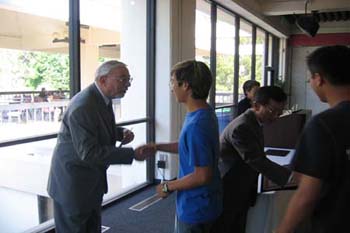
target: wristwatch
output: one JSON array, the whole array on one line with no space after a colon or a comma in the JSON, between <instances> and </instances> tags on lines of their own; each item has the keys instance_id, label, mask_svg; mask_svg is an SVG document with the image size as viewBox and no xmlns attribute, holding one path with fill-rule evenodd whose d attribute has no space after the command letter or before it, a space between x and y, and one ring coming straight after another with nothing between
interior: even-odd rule
<instances>
[{"instance_id":1,"label":"wristwatch","mask_svg":"<svg viewBox=\"0 0 350 233\"><path fill-rule=\"evenodd\" d=\"M168 183L163 183L162 186L162 191L165 193L169 193L170 191L168 187Z\"/></svg>"}]
</instances>

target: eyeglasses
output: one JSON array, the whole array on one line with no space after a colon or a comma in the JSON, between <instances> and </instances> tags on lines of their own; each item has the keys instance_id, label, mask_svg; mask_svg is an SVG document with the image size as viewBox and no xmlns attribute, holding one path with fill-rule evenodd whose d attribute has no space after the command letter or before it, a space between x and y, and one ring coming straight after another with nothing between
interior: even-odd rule
<instances>
[{"instance_id":1,"label":"eyeglasses","mask_svg":"<svg viewBox=\"0 0 350 233\"><path fill-rule=\"evenodd\" d=\"M271 114L275 116L279 116L283 113L283 109L272 108L274 107L267 105L265 106L267 110L270 114Z\"/></svg>"},{"instance_id":2,"label":"eyeglasses","mask_svg":"<svg viewBox=\"0 0 350 233\"><path fill-rule=\"evenodd\" d=\"M114 79L115 79L120 82L127 83L127 82L130 83L134 80L133 79L132 77L110 77Z\"/></svg>"}]
</instances>

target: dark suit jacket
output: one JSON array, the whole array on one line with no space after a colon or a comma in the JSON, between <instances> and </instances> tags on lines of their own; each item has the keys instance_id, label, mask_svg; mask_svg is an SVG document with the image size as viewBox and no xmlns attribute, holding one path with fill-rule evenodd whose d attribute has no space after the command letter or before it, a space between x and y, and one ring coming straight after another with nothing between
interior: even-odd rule
<instances>
[{"instance_id":1,"label":"dark suit jacket","mask_svg":"<svg viewBox=\"0 0 350 233\"><path fill-rule=\"evenodd\" d=\"M123 136L122 129L115 126L113 113L112 115L94 83L73 97L64 116L57 140L57 144L54 150L49 176L48 187L48 193L55 201L59 203L68 211L75 213L80 213L102 204L102 195L107 192L107 187L106 170L110 164L131 164L133 159L134 152L132 148L119 148L115 147L116 140L121 140Z\"/></svg>"},{"instance_id":2,"label":"dark suit jacket","mask_svg":"<svg viewBox=\"0 0 350 233\"><path fill-rule=\"evenodd\" d=\"M219 167L221 174L224 179L229 180L229 182L224 182L224 189L234 189L235 197L231 197L237 202L237 205L243 205L244 201L254 203L256 197L258 173L261 173L279 185L283 185L287 183L291 172L287 169L269 160L264 153L264 140L262 127L258 122L254 112L250 108L247 111L233 120L224 130L220 138L220 156ZM227 187L226 183L230 183L230 187Z\"/></svg>"},{"instance_id":3,"label":"dark suit jacket","mask_svg":"<svg viewBox=\"0 0 350 233\"><path fill-rule=\"evenodd\" d=\"M237 116L241 115L243 113L248 109L251 108L251 101L246 97L240 101L239 102L237 106Z\"/></svg>"}]
</instances>

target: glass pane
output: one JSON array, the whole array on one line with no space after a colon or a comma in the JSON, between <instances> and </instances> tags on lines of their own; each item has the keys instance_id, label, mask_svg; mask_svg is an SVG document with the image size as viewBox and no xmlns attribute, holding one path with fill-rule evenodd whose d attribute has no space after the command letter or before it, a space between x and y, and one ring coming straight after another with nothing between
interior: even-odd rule
<instances>
[{"instance_id":1,"label":"glass pane","mask_svg":"<svg viewBox=\"0 0 350 233\"><path fill-rule=\"evenodd\" d=\"M49 169L50 169L51 157L56 141L56 139L47 140L0 148L0 226L1 232L11 232L16 233L23 232L53 218L52 205L52 201L48 197L46 189Z\"/></svg>"},{"instance_id":2,"label":"glass pane","mask_svg":"<svg viewBox=\"0 0 350 233\"><path fill-rule=\"evenodd\" d=\"M263 80L265 63L265 32L259 29L257 29L256 49L256 79L262 86L264 82Z\"/></svg>"},{"instance_id":3,"label":"glass pane","mask_svg":"<svg viewBox=\"0 0 350 233\"><path fill-rule=\"evenodd\" d=\"M217 33L216 37L217 57L216 56L217 62L216 87L216 99L215 97L216 106L219 106L225 104L233 103L233 90L234 68L235 39L235 18L231 15L220 9L218 9L217 14Z\"/></svg>"},{"instance_id":4,"label":"glass pane","mask_svg":"<svg viewBox=\"0 0 350 233\"><path fill-rule=\"evenodd\" d=\"M133 80L124 98L120 99L114 101L114 110L118 109L116 116L116 122L133 120L146 117L146 5L146 1L112 0L103 0L99 1L93 0L81 0L81 27L80 31L81 35L81 65L82 89L94 82L94 76L96 68L103 62L112 59L121 61L128 65L128 68ZM136 108L129 106L138 106Z\"/></svg>"},{"instance_id":5,"label":"glass pane","mask_svg":"<svg viewBox=\"0 0 350 233\"><path fill-rule=\"evenodd\" d=\"M68 18L68 0L46 1L33 0L25 1L9 1L2 2L0 9L0 55L0 123L1 130L0 141L4 141L57 132L62 115L67 105L69 96L69 60L67 39L68 35L68 29L66 25Z\"/></svg>"},{"instance_id":6,"label":"glass pane","mask_svg":"<svg viewBox=\"0 0 350 233\"><path fill-rule=\"evenodd\" d=\"M105 201L116 196L121 194L147 181L146 170L146 162L136 161L134 159L132 165L112 165L108 168L107 173L108 184L109 188L108 193L104 197ZM129 130L133 131L135 136L134 141L124 147L132 147L136 148L139 145L146 144L146 123L139 124L126 126Z\"/></svg>"},{"instance_id":7,"label":"glass pane","mask_svg":"<svg viewBox=\"0 0 350 233\"><path fill-rule=\"evenodd\" d=\"M219 127L219 133L221 134L222 132L225 128L232 120L234 117L234 106L230 106L228 107L224 106L226 107L216 108L215 111L218 119Z\"/></svg>"},{"instance_id":8,"label":"glass pane","mask_svg":"<svg viewBox=\"0 0 350 233\"><path fill-rule=\"evenodd\" d=\"M252 25L249 23L241 19L240 22L240 34L239 32L240 38L239 59L239 94L238 99L240 100L244 98L243 86L244 82L251 79L251 67L252 45Z\"/></svg>"},{"instance_id":9,"label":"glass pane","mask_svg":"<svg viewBox=\"0 0 350 233\"><path fill-rule=\"evenodd\" d=\"M116 122L129 121L146 117L146 22L146 1L112 0L81 0L81 63L82 89L94 82L94 76L96 68L102 63L109 60L118 60L127 64L130 74L133 79L129 88L124 97L113 100L113 106ZM104 197L105 201L112 199L121 194L147 181L146 172L146 162L140 162L134 161L132 165L113 165L109 167L107 174L109 191ZM135 140L129 146L134 146L146 143L146 123L128 126L135 133Z\"/></svg>"},{"instance_id":10,"label":"glass pane","mask_svg":"<svg viewBox=\"0 0 350 233\"><path fill-rule=\"evenodd\" d=\"M211 7L209 3L204 1L205 0L197 0L196 3L196 15L195 22L196 20L195 31L195 48L196 48L195 52L196 60L202 61L204 62L209 66L210 66L210 62L211 34L211 16L210 18Z\"/></svg>"},{"instance_id":11,"label":"glass pane","mask_svg":"<svg viewBox=\"0 0 350 233\"><path fill-rule=\"evenodd\" d=\"M273 38L271 34L269 34L269 38L268 42L269 40L268 51L268 62L267 66L271 67L271 68L267 73L267 85L271 85L272 74L271 70L272 68L272 64L273 48Z\"/></svg>"},{"instance_id":12,"label":"glass pane","mask_svg":"<svg viewBox=\"0 0 350 233\"><path fill-rule=\"evenodd\" d=\"M1 232L22 232L37 225L53 218L52 200L49 197L46 190L48 177L53 149L56 143L56 139L41 141L0 148L0 226ZM113 165L108 168L107 175L109 190L103 199L106 201L141 184L146 182L146 162L133 161L132 165ZM131 125L126 127L133 131L135 135L134 141L128 145L124 145L131 148L146 143L146 123Z\"/></svg>"},{"instance_id":13,"label":"glass pane","mask_svg":"<svg viewBox=\"0 0 350 233\"><path fill-rule=\"evenodd\" d=\"M283 85L286 85L285 75L285 71L286 67L285 68L286 62L286 39L284 38L279 38L279 67L278 72L279 70L277 84L278 85L285 88L287 87Z\"/></svg>"}]
</instances>

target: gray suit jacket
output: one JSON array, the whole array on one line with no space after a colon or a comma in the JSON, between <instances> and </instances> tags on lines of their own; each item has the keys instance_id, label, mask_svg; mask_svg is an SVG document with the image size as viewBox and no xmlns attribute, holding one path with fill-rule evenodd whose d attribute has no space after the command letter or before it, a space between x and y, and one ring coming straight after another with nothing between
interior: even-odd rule
<instances>
[{"instance_id":1,"label":"gray suit jacket","mask_svg":"<svg viewBox=\"0 0 350 233\"><path fill-rule=\"evenodd\" d=\"M115 147L116 140L122 140L123 134L122 129L115 126L113 114L110 112L96 86L93 84L88 87L73 97L65 113L57 140L57 144L54 150L49 176L48 187L48 193L55 201L59 203L68 211L72 213L78 213L86 211L99 205L101 206L103 194L107 192L107 187L106 170L110 164L131 164L134 156L134 152L132 148L119 148Z\"/></svg>"},{"instance_id":2,"label":"gray suit jacket","mask_svg":"<svg viewBox=\"0 0 350 233\"><path fill-rule=\"evenodd\" d=\"M219 167L222 178L230 180L231 187L223 187L227 188L237 189L237 200L239 203L240 197L245 198L250 197L251 202L255 200L257 185L257 178L259 173L261 173L268 178L277 184L282 185L286 184L289 178L291 171L269 160L264 153L264 139L262 127L258 122L254 112L250 108L248 110L233 120L224 130L220 138L220 156Z\"/></svg>"}]
</instances>

